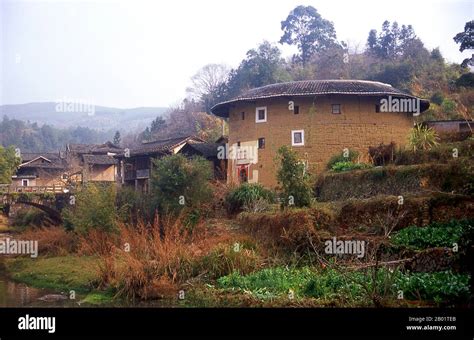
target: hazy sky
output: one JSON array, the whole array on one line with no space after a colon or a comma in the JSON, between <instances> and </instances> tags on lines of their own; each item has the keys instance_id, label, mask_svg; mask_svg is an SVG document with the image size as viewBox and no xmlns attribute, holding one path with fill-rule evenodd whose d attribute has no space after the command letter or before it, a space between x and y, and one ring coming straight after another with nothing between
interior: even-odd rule
<instances>
[{"instance_id":1,"label":"hazy sky","mask_svg":"<svg viewBox=\"0 0 474 340\"><path fill-rule=\"evenodd\" d=\"M338 39L363 49L369 30L373 28L379 30L384 19L402 24L412 24L417 34L429 49L439 46L443 55L450 61L459 62L470 55L467 51L460 53L452 37L463 29L466 22L474 19L474 0L423 1L407 0L376 1L362 0L305 0L162 0L152 1L122 0L72 1L20 1L0 0L0 104L15 104L32 102L66 100L83 101L101 105L125 108L144 106L166 106L175 104L184 98L189 79L199 68L209 63L223 63L236 67L247 51L265 40L277 42L281 36L280 23L295 6L300 5L313 5L322 16L334 23ZM295 51L284 46L284 56L290 55Z\"/></svg>"}]
</instances>

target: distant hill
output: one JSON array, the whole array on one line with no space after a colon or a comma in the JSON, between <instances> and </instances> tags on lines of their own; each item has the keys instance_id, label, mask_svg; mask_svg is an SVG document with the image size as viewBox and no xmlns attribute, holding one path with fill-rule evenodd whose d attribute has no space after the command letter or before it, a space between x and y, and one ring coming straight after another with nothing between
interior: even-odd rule
<instances>
[{"instance_id":1,"label":"distant hill","mask_svg":"<svg viewBox=\"0 0 474 340\"><path fill-rule=\"evenodd\" d=\"M58 128L85 127L97 130L141 130L150 124L153 119L160 115L164 114L167 108L163 107L145 107L126 109L98 106L89 107L85 105L76 104L72 105L65 103L61 106L57 106L56 102L40 102L38 103L33 103L9 105L4 105L0 106L0 117L7 116L12 119L34 122L51 125Z\"/></svg>"}]
</instances>

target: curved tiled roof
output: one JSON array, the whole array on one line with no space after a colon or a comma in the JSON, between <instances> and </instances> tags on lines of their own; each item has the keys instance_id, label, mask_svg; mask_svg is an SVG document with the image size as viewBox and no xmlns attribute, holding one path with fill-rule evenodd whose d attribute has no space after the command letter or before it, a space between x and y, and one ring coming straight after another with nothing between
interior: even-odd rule
<instances>
[{"instance_id":1,"label":"curved tiled roof","mask_svg":"<svg viewBox=\"0 0 474 340\"><path fill-rule=\"evenodd\" d=\"M218 153L218 147L223 145L225 144L213 143L196 143L194 144L190 144L190 147L194 149L204 157L207 158L213 157L217 157Z\"/></svg>"},{"instance_id":2,"label":"curved tiled roof","mask_svg":"<svg viewBox=\"0 0 474 340\"><path fill-rule=\"evenodd\" d=\"M101 165L113 165L117 163L117 161L113 156L103 155L86 154L82 155L84 163L88 164Z\"/></svg>"},{"instance_id":3,"label":"curved tiled roof","mask_svg":"<svg viewBox=\"0 0 474 340\"><path fill-rule=\"evenodd\" d=\"M190 142L205 142L198 137L192 136L183 136L181 137L176 137L168 139L151 141L142 143L139 147L133 148L130 149L130 155L133 156L141 155L158 154L165 154L171 152L169 151L183 143ZM124 157L124 152L117 154L118 158Z\"/></svg>"},{"instance_id":4,"label":"curved tiled roof","mask_svg":"<svg viewBox=\"0 0 474 340\"><path fill-rule=\"evenodd\" d=\"M358 95L381 96L392 95L400 97L404 97L417 98L395 88L388 84L374 81L360 80L306 80L302 81L298 81L282 83L278 83L252 89L230 100L215 105L210 111L219 116L228 116L228 109L230 104L242 101L250 101L260 99L282 97L311 96L334 94L351 95Z\"/></svg>"},{"instance_id":5,"label":"curved tiled roof","mask_svg":"<svg viewBox=\"0 0 474 340\"><path fill-rule=\"evenodd\" d=\"M105 154L109 152L114 153L124 150L109 141L103 144L72 144L72 143L67 145L68 150L73 153L84 154Z\"/></svg>"}]
</instances>

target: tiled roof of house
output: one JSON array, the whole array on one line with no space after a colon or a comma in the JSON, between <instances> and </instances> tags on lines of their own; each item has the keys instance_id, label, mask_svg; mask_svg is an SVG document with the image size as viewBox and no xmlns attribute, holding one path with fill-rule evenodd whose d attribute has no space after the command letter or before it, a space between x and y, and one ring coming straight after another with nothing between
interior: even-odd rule
<instances>
[{"instance_id":1,"label":"tiled roof of house","mask_svg":"<svg viewBox=\"0 0 474 340\"><path fill-rule=\"evenodd\" d=\"M208 158L217 157L218 153L218 147L223 145L224 144L216 143L196 143L194 144L190 144L190 147L194 149L201 155L206 158Z\"/></svg>"},{"instance_id":2,"label":"tiled roof of house","mask_svg":"<svg viewBox=\"0 0 474 340\"><path fill-rule=\"evenodd\" d=\"M104 155L100 155L84 154L82 157L85 164L106 165L113 165L117 163L117 160L111 156Z\"/></svg>"},{"instance_id":3,"label":"tiled roof of house","mask_svg":"<svg viewBox=\"0 0 474 340\"><path fill-rule=\"evenodd\" d=\"M162 140L158 140L144 143L138 147L130 149L130 156L142 155L153 154L166 154L176 147L182 144L187 142L192 143L199 143L204 141L194 136L184 136L182 137L178 137ZM117 157L124 157L124 152L123 152L119 154L118 153Z\"/></svg>"},{"instance_id":4,"label":"tiled roof of house","mask_svg":"<svg viewBox=\"0 0 474 340\"><path fill-rule=\"evenodd\" d=\"M73 153L84 154L107 154L108 152L113 153L117 153L123 151L123 149L117 146L110 142L107 142L103 144L68 144L68 150Z\"/></svg>"},{"instance_id":5,"label":"tiled roof of house","mask_svg":"<svg viewBox=\"0 0 474 340\"><path fill-rule=\"evenodd\" d=\"M43 157L50 160L56 160L60 158L60 157L59 153L21 153L21 157L22 163L24 163L32 160L42 156Z\"/></svg>"},{"instance_id":6,"label":"tiled roof of house","mask_svg":"<svg viewBox=\"0 0 474 340\"><path fill-rule=\"evenodd\" d=\"M379 82L362 80L305 80L303 81L297 81L273 84L257 88L252 89L230 100L216 104L210 111L216 115L226 117L228 116L229 104L242 101L251 101L259 99L269 98L284 97L313 96L334 94L349 95L357 95L380 96L395 95L393 96L415 98L414 96L403 92L387 84Z\"/></svg>"},{"instance_id":7,"label":"tiled roof of house","mask_svg":"<svg viewBox=\"0 0 474 340\"><path fill-rule=\"evenodd\" d=\"M38 153L26 153L21 155L22 157L22 162L19 168L31 168L54 169L65 169L67 166L66 160L59 157L59 154L45 153L44 154Z\"/></svg>"}]
</instances>

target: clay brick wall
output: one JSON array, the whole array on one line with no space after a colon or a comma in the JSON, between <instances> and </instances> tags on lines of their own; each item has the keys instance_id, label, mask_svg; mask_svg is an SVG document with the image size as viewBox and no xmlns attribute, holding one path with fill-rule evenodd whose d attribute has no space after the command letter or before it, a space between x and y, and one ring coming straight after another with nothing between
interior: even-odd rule
<instances>
[{"instance_id":1,"label":"clay brick wall","mask_svg":"<svg viewBox=\"0 0 474 340\"><path fill-rule=\"evenodd\" d=\"M406 144L409 132L413 125L413 116L403 113L375 112L375 105L380 102L377 97L332 95L309 98L273 98L258 100L251 103L236 103L230 108L229 121L229 146L239 142L257 142L258 138L265 138L265 148L258 150L258 163L249 165L249 181L254 181L252 177L254 170L258 170L258 182L268 187L273 187L277 186L275 157L277 149L283 145L291 145L291 130L304 130L304 146L293 146L303 160L307 161L310 173L318 173L324 170L327 162L334 154L341 153L344 148L355 149L367 158L368 146L375 146L381 143L395 142L398 146ZM228 177L228 182L238 182L236 160L229 160ZM267 106L267 122L255 123L256 108ZM288 109L288 101L293 99L295 106L299 106L299 114L295 114ZM332 104L341 104L341 114L332 114ZM245 118L243 121L241 112L245 112Z\"/></svg>"}]
</instances>

